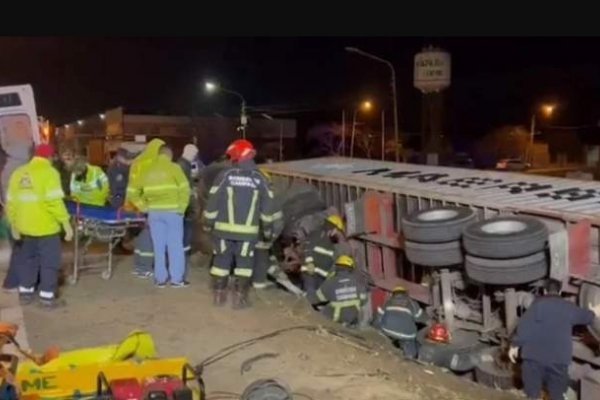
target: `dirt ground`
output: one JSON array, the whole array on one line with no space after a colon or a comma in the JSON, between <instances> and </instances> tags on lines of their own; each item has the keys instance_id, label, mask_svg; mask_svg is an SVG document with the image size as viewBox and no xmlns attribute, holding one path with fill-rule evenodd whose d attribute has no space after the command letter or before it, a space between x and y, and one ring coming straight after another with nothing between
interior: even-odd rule
<instances>
[{"instance_id":1,"label":"dirt ground","mask_svg":"<svg viewBox=\"0 0 600 400\"><path fill-rule=\"evenodd\" d=\"M304 300L279 290L253 293L254 308L235 312L230 307L212 308L206 264L201 257L196 257L189 279L192 285L182 289L156 289L150 281L137 279L130 274L132 257L120 258L112 280L105 281L92 271L83 275L77 285L63 287L63 295L68 304L64 309L48 312L33 306L24 307L23 311L30 348L40 350L55 343L65 350L118 342L134 329L146 330L154 336L160 356L187 356L194 365L228 345L287 327L306 325L335 327L307 306ZM316 400L360 399L365 400L415 399L456 400L506 400L519 398L516 394L491 390L434 367L403 361L389 344L373 330L359 333L368 338L366 350L350 341L319 331L294 330L260 342L207 367L204 374L208 392L223 391L241 393L248 384L257 379L271 377L283 379L296 391ZM276 353L277 357L258 360L242 375L239 367L246 359L265 353Z\"/></svg>"}]
</instances>

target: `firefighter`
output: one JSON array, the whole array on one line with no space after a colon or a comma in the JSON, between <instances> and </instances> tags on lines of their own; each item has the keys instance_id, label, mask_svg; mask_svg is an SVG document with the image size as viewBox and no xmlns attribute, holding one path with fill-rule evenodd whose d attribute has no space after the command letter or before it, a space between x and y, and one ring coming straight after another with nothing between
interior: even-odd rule
<instances>
[{"instance_id":1,"label":"firefighter","mask_svg":"<svg viewBox=\"0 0 600 400\"><path fill-rule=\"evenodd\" d=\"M110 192L109 201L110 205L115 208L120 208L124 205L128 183L129 171L131 163L131 153L127 150L123 148L119 148L116 153L115 157L112 162L107 171Z\"/></svg>"},{"instance_id":2,"label":"firefighter","mask_svg":"<svg viewBox=\"0 0 600 400\"><path fill-rule=\"evenodd\" d=\"M399 347L401 348L406 358L413 359L417 357L418 348L416 339L417 329L417 323L426 323L427 317L417 302L411 299L405 288L401 286L397 286L392 290L392 295L382 307L378 307L375 325Z\"/></svg>"},{"instance_id":3,"label":"firefighter","mask_svg":"<svg viewBox=\"0 0 600 400\"><path fill-rule=\"evenodd\" d=\"M105 206L107 202L109 194L109 183L108 178L101 167L89 164L83 157L78 157L75 162L72 169L70 184L70 193L72 199L83 204L98 206Z\"/></svg>"},{"instance_id":4,"label":"firefighter","mask_svg":"<svg viewBox=\"0 0 600 400\"><path fill-rule=\"evenodd\" d=\"M184 249L186 256L186 264L187 266L191 254L191 250L193 239L193 234L194 222L198 207L197 202L197 191L192 189L188 208L186 210L184 218ZM191 188L195 187L193 180L192 173L193 163L197 161L198 149L194 144L188 144L184 147L182 155L178 161L178 163L185 175Z\"/></svg>"},{"instance_id":5,"label":"firefighter","mask_svg":"<svg viewBox=\"0 0 600 400\"><path fill-rule=\"evenodd\" d=\"M273 251L273 246L274 242L279 236L283 229L283 215L279 203L275 200L271 203L273 207L272 211L273 221L273 233L271 241L265 241L261 240L257 242L255 249L255 258L253 280L253 288L260 290L265 289L272 286L272 283L268 280L268 276L276 277L281 272L277 258ZM271 175L263 168L259 168L259 172L264 176L269 185L272 185Z\"/></svg>"},{"instance_id":6,"label":"firefighter","mask_svg":"<svg viewBox=\"0 0 600 400\"><path fill-rule=\"evenodd\" d=\"M40 304L45 307L53 308L61 304L56 301L56 295L58 283L58 275L61 264L61 240L59 235L62 227L65 232L65 240L70 241L73 236L70 218L63 201L64 195L61 186L59 173L53 167L50 160L54 152L53 147L44 143L36 147L34 156L31 161L15 170L10 179L7 197L7 214L14 240L23 240L23 249L27 262L19 266L19 296L22 304L29 304L34 300L35 287L39 277L39 294Z\"/></svg>"},{"instance_id":7,"label":"firefighter","mask_svg":"<svg viewBox=\"0 0 600 400\"><path fill-rule=\"evenodd\" d=\"M158 158L147 170L143 177L139 181L141 197L131 194L130 199L139 210L148 213L148 219L155 257L154 270L156 287L165 288L169 282L171 287L179 288L186 287L190 284L185 281L185 255L183 247L183 216L188 206L190 197L190 185L180 166L172 161L173 154L170 148L164 144L159 150ZM166 265L165 253L168 253L169 271Z\"/></svg>"},{"instance_id":8,"label":"firefighter","mask_svg":"<svg viewBox=\"0 0 600 400\"><path fill-rule=\"evenodd\" d=\"M519 320L509 353L510 360L514 363L520 351L522 362L521 371L524 390L528 399L541 399L543 386L546 388L551 400L562 400L569 386L568 367L572 360L572 328L576 325L591 325L600 315L600 304L593 307L589 305L589 309L584 309L560 297L562 282L550 278L545 285L545 295L537 298Z\"/></svg>"},{"instance_id":9,"label":"firefighter","mask_svg":"<svg viewBox=\"0 0 600 400\"><path fill-rule=\"evenodd\" d=\"M350 253L338 250L336 255L336 243L343 234L345 228L342 218L338 215L334 214L327 217L322 227L309 234L304 243L304 259L300 269L302 277L303 285L308 301L314 304L316 291L327 277L333 266L337 256Z\"/></svg>"},{"instance_id":10,"label":"firefighter","mask_svg":"<svg viewBox=\"0 0 600 400\"><path fill-rule=\"evenodd\" d=\"M312 304L315 306L323 305L321 312L330 319L334 321L350 327L358 325L361 320L362 308L367 301L367 289L365 284L358 276L355 269L355 261L351 256L343 255L336 259L334 269L328 276L316 293L316 301Z\"/></svg>"},{"instance_id":11,"label":"firefighter","mask_svg":"<svg viewBox=\"0 0 600 400\"><path fill-rule=\"evenodd\" d=\"M131 198L140 198L142 194L141 191L141 180L148 169L158 158L158 152L165 142L159 139L153 139L148 144L144 150L134 159L130 167L125 206L127 208L133 205ZM144 279L149 278L153 276L154 255L152 241L147 224L135 239L134 262L134 269L132 272L135 276Z\"/></svg>"},{"instance_id":12,"label":"firefighter","mask_svg":"<svg viewBox=\"0 0 600 400\"><path fill-rule=\"evenodd\" d=\"M261 232L263 241L271 242L273 233L272 228L273 217L271 215L273 196L263 175L258 171L254 162L256 151L249 141L241 139L234 141L225 152L232 162L232 166L223 170L215 180L209 192L209 196L204 214L204 230L212 233L214 241L214 251L213 264L210 270L215 306L222 306L227 300L227 286L231 267L235 266L233 273L235 277L233 308L238 309L250 306L248 299L248 293L253 273L254 261L254 249Z\"/></svg>"}]
</instances>

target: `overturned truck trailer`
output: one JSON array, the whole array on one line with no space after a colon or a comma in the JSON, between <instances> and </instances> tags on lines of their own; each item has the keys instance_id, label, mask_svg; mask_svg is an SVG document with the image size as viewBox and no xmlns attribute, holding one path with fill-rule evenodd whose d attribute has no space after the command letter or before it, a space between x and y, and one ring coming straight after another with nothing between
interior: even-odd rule
<instances>
[{"instance_id":1,"label":"overturned truck trailer","mask_svg":"<svg viewBox=\"0 0 600 400\"><path fill-rule=\"evenodd\" d=\"M315 186L326 204L345 211L349 234L356 234L358 239L353 243L358 257L374 283L371 300L374 308L382 304L388 291L398 284L405 286L413 298L428 306L430 314L446 323L452 333L452 342L446 345L428 343L421 332L418 338L422 346L421 357L459 372L474 370L477 379L486 384L498 387L512 387L515 376L513 368L503 357L502 346L506 344L518 318L530 304L534 294L539 293L541 280L519 285L477 283L468 277L462 265L441 269L407 262L402 231L402 219L415 212L447 206L462 206L474 211L477 220L481 221L505 215L518 215L534 217L546 226L549 237L544 264L547 269L544 277L554 277L565 281L565 293L583 305L600 303L600 258L599 254L600 204L600 182L595 182L512 173L406 164L347 158L332 157L285 162L265 165L276 185L286 186L296 182L305 182ZM600 397L600 358L596 355L587 330L574 335L574 358L571 370L573 381L581 383L580 394L584 400ZM600 339L600 320L588 330L596 339Z\"/></svg>"}]
</instances>

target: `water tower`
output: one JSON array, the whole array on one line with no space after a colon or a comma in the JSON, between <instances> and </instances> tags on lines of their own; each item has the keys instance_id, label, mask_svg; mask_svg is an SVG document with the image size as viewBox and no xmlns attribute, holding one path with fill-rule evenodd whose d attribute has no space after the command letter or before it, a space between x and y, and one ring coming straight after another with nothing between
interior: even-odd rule
<instances>
[{"instance_id":1,"label":"water tower","mask_svg":"<svg viewBox=\"0 0 600 400\"><path fill-rule=\"evenodd\" d=\"M444 104L444 96L443 91L450 86L451 72L451 59L450 54L438 48L430 46L415 55L414 76L414 86L422 92L422 126L421 135L422 153L427 155L427 164L433 165L437 165L439 155L443 150L444 137L443 130Z\"/></svg>"}]
</instances>

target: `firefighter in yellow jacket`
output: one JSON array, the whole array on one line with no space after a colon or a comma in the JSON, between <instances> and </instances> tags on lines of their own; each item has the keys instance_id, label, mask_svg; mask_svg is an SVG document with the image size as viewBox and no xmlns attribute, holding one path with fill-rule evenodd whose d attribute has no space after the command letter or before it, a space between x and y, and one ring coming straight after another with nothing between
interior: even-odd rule
<instances>
[{"instance_id":1,"label":"firefighter in yellow jacket","mask_svg":"<svg viewBox=\"0 0 600 400\"><path fill-rule=\"evenodd\" d=\"M102 206L106 205L109 195L109 183L108 178L104 171L100 167L87 163L84 158L78 158L73 167L70 180L70 192L73 199L83 204Z\"/></svg>"},{"instance_id":2,"label":"firefighter in yellow jacket","mask_svg":"<svg viewBox=\"0 0 600 400\"><path fill-rule=\"evenodd\" d=\"M21 241L27 262L19 267L19 296L22 304L30 304L33 300L39 275L39 299L42 306L53 308L60 304L56 300L58 281L58 275L61 263L61 241L60 237L61 227L65 232L65 240L71 241L73 234L69 216L63 201L64 196L58 171L52 165L50 160L55 150L50 145L42 144L37 147L31 161L15 170L10 178L7 196L7 215L14 239Z\"/></svg>"},{"instance_id":3,"label":"firefighter in yellow jacket","mask_svg":"<svg viewBox=\"0 0 600 400\"><path fill-rule=\"evenodd\" d=\"M142 177L146 173L148 169L157 159L160 148L166 143L160 139L153 139L148 144L144 150L135 158L130 167L125 204L126 208L133 207L132 198L138 198L142 195L140 182ZM134 269L132 272L135 276L144 279L153 277L154 252L149 228L146 226L138 235L135 240L134 261Z\"/></svg>"},{"instance_id":4,"label":"firefighter in yellow jacket","mask_svg":"<svg viewBox=\"0 0 600 400\"><path fill-rule=\"evenodd\" d=\"M130 199L138 209L148 213L148 220L155 256L155 283L157 287L164 288L169 282L171 287L179 288L189 286L185 279L185 259L183 241L183 216L188 206L190 199L190 185L180 166L172 161L173 154L171 149L166 146L161 146L157 160L148 168L143 177L133 184L135 189L139 183L139 190L132 192ZM169 261L169 269L167 271L165 253L168 253ZM136 193L142 193L139 197Z\"/></svg>"}]
</instances>

